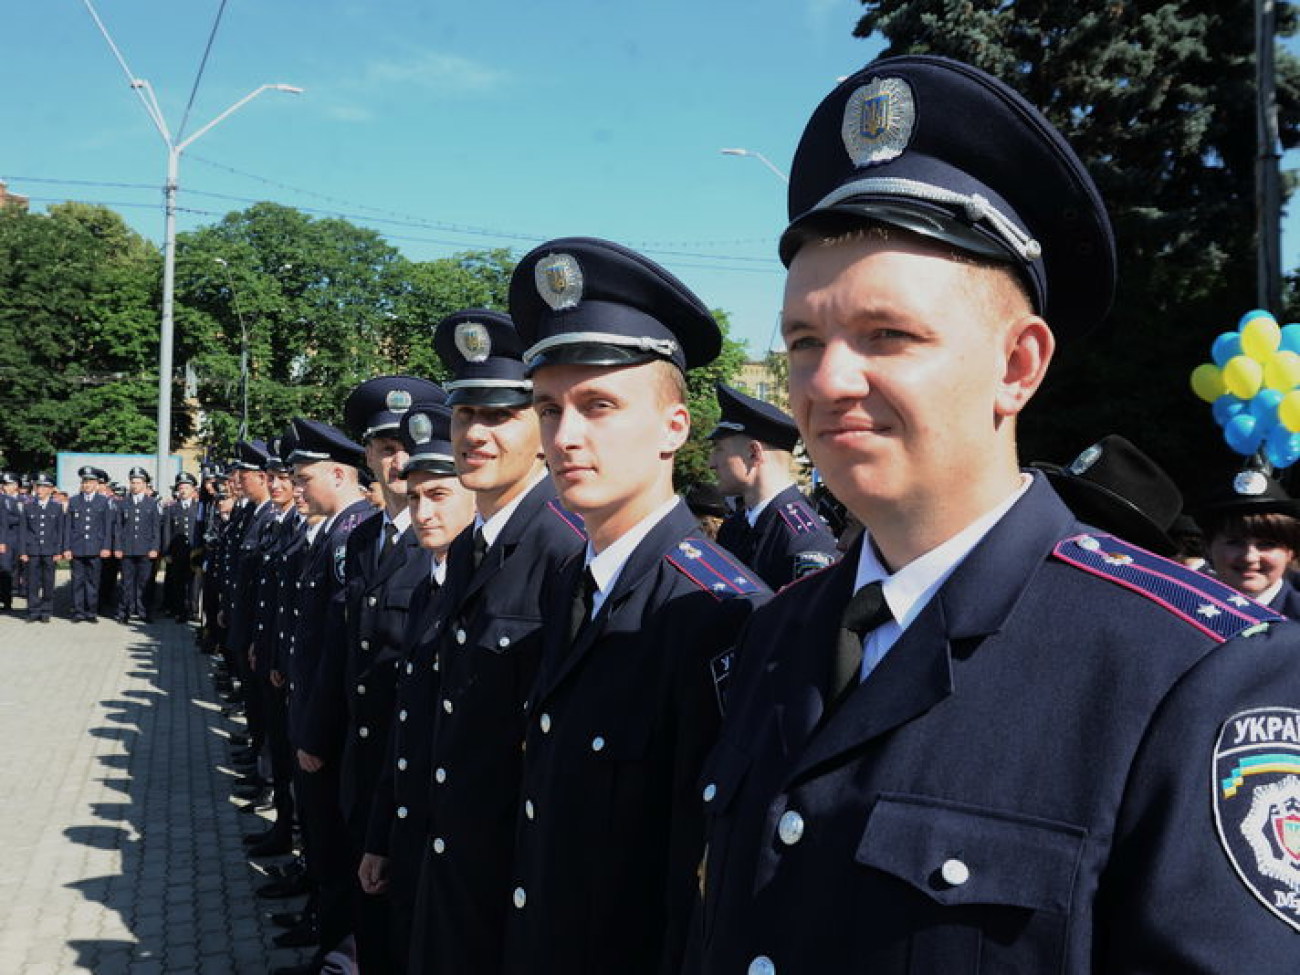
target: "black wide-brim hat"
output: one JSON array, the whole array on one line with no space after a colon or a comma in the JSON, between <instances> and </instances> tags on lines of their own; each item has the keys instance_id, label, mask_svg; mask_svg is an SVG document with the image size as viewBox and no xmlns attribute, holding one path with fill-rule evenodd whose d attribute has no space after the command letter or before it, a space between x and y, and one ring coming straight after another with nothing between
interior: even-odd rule
<instances>
[{"instance_id":1,"label":"black wide-brim hat","mask_svg":"<svg viewBox=\"0 0 1300 975\"><path fill-rule=\"evenodd\" d=\"M509 289L509 310L526 348L523 357L530 373L541 366L564 364L617 367L659 360L670 361L683 371L711 363L722 350L721 331L705 304L679 279L647 257L617 243L590 237L565 237L546 242L521 259L512 276Z\"/></svg>"},{"instance_id":2,"label":"black wide-brim hat","mask_svg":"<svg viewBox=\"0 0 1300 975\"><path fill-rule=\"evenodd\" d=\"M1178 548L1168 533L1183 509L1183 497L1177 486L1164 470L1128 440L1118 435L1110 435L1084 450L1071 464L1064 467L1046 464L1031 465L1042 471L1065 503L1080 520L1161 555L1172 555Z\"/></svg>"},{"instance_id":3,"label":"black wide-brim hat","mask_svg":"<svg viewBox=\"0 0 1300 975\"><path fill-rule=\"evenodd\" d=\"M778 248L787 267L809 237L841 233L864 223L884 223L944 242L961 251L1004 262L1019 273L1034 300L1035 308L1063 341L1082 335L1104 319L1114 298L1116 261L1111 225L1097 189L1079 158L1046 118L1008 85L969 65L936 56L910 55L874 61L838 85L812 113L793 160L788 197L789 223Z\"/></svg>"},{"instance_id":4,"label":"black wide-brim hat","mask_svg":"<svg viewBox=\"0 0 1300 975\"><path fill-rule=\"evenodd\" d=\"M1248 469L1236 473L1228 484L1221 485L1201 502L1191 514L1207 535L1213 530L1213 526L1230 517L1274 513L1300 519L1300 503L1289 495L1279 481L1260 470Z\"/></svg>"}]
</instances>

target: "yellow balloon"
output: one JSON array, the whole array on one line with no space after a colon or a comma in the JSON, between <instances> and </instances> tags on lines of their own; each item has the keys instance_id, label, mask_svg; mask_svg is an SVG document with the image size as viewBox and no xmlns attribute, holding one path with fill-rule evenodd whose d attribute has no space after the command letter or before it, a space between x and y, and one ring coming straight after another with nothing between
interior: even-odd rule
<instances>
[{"instance_id":1,"label":"yellow balloon","mask_svg":"<svg viewBox=\"0 0 1300 975\"><path fill-rule=\"evenodd\" d=\"M1272 356L1264 365L1264 386L1282 392L1286 392L1300 386L1300 354L1289 351L1281 351Z\"/></svg>"},{"instance_id":2,"label":"yellow balloon","mask_svg":"<svg viewBox=\"0 0 1300 975\"><path fill-rule=\"evenodd\" d=\"M1191 386L1194 393L1205 402L1212 403L1226 393L1227 389L1224 383L1222 371L1212 363L1205 363L1196 367L1191 374Z\"/></svg>"},{"instance_id":3,"label":"yellow balloon","mask_svg":"<svg viewBox=\"0 0 1300 975\"><path fill-rule=\"evenodd\" d=\"M1255 396L1261 388L1263 379L1263 368L1257 360L1247 355L1238 355L1228 360L1223 369L1223 380L1229 392L1241 399L1248 400Z\"/></svg>"},{"instance_id":4,"label":"yellow balloon","mask_svg":"<svg viewBox=\"0 0 1300 975\"><path fill-rule=\"evenodd\" d=\"M1295 433L1300 431L1300 391L1293 391L1288 393L1283 397L1278 406L1278 415L1280 423L1289 431Z\"/></svg>"},{"instance_id":5,"label":"yellow balloon","mask_svg":"<svg viewBox=\"0 0 1300 975\"><path fill-rule=\"evenodd\" d=\"M1268 361L1278 349L1282 332L1276 320L1271 316L1260 315L1250 319L1241 328L1242 351L1257 362L1263 363Z\"/></svg>"}]
</instances>

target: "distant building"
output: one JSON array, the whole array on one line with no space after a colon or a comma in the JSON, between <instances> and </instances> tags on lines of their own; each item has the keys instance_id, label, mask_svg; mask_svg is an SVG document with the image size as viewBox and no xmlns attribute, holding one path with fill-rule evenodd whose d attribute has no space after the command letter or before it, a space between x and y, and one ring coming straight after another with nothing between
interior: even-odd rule
<instances>
[{"instance_id":1,"label":"distant building","mask_svg":"<svg viewBox=\"0 0 1300 975\"><path fill-rule=\"evenodd\" d=\"M24 211L28 210L29 198L8 192L6 185L3 181L0 181L0 207L8 206L12 206Z\"/></svg>"},{"instance_id":2,"label":"distant building","mask_svg":"<svg viewBox=\"0 0 1300 975\"><path fill-rule=\"evenodd\" d=\"M773 372L765 360L745 362L734 384L748 394L785 410L789 410L788 398L784 380Z\"/></svg>"}]
</instances>

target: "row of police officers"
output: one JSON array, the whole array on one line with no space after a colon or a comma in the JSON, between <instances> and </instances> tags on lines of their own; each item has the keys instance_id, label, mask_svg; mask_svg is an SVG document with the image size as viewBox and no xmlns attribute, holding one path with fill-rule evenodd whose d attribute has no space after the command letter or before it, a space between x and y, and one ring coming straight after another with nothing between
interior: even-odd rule
<instances>
[{"instance_id":1,"label":"row of police officers","mask_svg":"<svg viewBox=\"0 0 1300 975\"><path fill-rule=\"evenodd\" d=\"M302 832L321 945L303 972L354 944L362 972L670 973L1294 971L1300 940L1300 632L1279 614L1208 578L1077 520L1043 475L1019 468L1015 422L1044 379L1058 339L1077 339L1106 315L1115 283L1114 244L1104 208L1089 175L1055 129L1014 91L980 71L936 57L910 56L878 61L843 81L813 113L794 161L781 257L790 269L782 318L796 428L828 486L865 529L840 560L789 477L790 423L727 389L711 464L741 507L713 543L672 488L673 457L689 433L684 374L716 358L722 338L706 307L677 279L631 249L588 237L553 239L522 258L510 282L509 315L471 309L440 322L434 344L453 377L443 391L412 377L384 377L358 386L344 406L349 431L298 418L275 450L248 451L221 558L223 641L247 694L250 731L275 764L277 844L288 839L289 794ZM385 510L375 514L359 496L360 466L381 483Z\"/></svg>"}]
</instances>

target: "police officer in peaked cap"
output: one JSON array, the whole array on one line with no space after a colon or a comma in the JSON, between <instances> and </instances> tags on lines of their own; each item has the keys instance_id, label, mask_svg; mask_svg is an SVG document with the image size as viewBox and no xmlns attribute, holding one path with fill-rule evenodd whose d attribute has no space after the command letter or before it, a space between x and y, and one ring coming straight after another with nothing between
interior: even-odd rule
<instances>
[{"instance_id":1,"label":"police officer in peaked cap","mask_svg":"<svg viewBox=\"0 0 1300 975\"><path fill-rule=\"evenodd\" d=\"M137 466L128 471L129 493L119 506L114 532L114 553L120 562L121 579L119 583L117 621L125 624L133 617L147 623L152 621L151 608L147 603L146 588L151 577L154 563L161 549L161 511L158 501L149 491L151 476L145 468Z\"/></svg>"},{"instance_id":2,"label":"police officer in peaked cap","mask_svg":"<svg viewBox=\"0 0 1300 975\"><path fill-rule=\"evenodd\" d=\"M689 972L770 974L829 973L1294 971L1300 934L1300 864L1279 825L1300 802L1300 638L1295 625L1222 584L1079 522L1042 476L1019 469L1015 422L1043 382L1058 342L1078 341L1107 314L1117 273L1110 224L1089 174L1051 123L1006 84L966 64L918 54L879 60L846 78L812 113L794 158L781 256L789 268L780 327L789 357L790 405L808 451L832 491L865 526L865 536L832 568L793 583L756 614L737 649L724 728L699 784L710 839Z\"/></svg>"},{"instance_id":3,"label":"police officer in peaked cap","mask_svg":"<svg viewBox=\"0 0 1300 975\"><path fill-rule=\"evenodd\" d=\"M796 578L829 566L839 557L836 539L797 486L793 474L793 455L799 436L794 420L777 407L722 383L717 383L716 394L721 410L720 419L708 438L713 442L708 459L722 493L740 498L742 508L731 516L720 531L719 541L756 572L774 592Z\"/></svg>"},{"instance_id":4,"label":"police officer in peaked cap","mask_svg":"<svg viewBox=\"0 0 1300 975\"><path fill-rule=\"evenodd\" d=\"M703 535L695 517L673 488L673 463L691 428L685 395L686 371L713 361L721 349L721 332L705 305L681 281L642 255L618 244L586 236L548 241L521 260L510 281L510 311L525 341L546 458L561 502L584 518L590 541L555 575L546 606L542 670L527 702L523 776L506 947L506 971L535 973L676 972L683 956L702 852L702 810L692 787L720 720L730 649L754 608L770 594L760 579Z\"/></svg>"},{"instance_id":5,"label":"police officer in peaked cap","mask_svg":"<svg viewBox=\"0 0 1300 975\"><path fill-rule=\"evenodd\" d=\"M56 559L67 549L67 518L63 506L51 498L56 483L48 474L41 472L33 477L34 499L21 507L18 525L17 549L20 561L26 568L27 622L49 623L52 614Z\"/></svg>"},{"instance_id":6,"label":"police officer in peaked cap","mask_svg":"<svg viewBox=\"0 0 1300 975\"><path fill-rule=\"evenodd\" d=\"M106 473L90 465L83 465L78 471L81 490L70 498L67 507L68 528L67 535L67 549L63 554L71 563L72 603L71 622L98 622L99 587L102 570L102 559L110 554L112 546L112 511L108 500L99 489L107 479Z\"/></svg>"},{"instance_id":7,"label":"police officer in peaked cap","mask_svg":"<svg viewBox=\"0 0 1300 975\"><path fill-rule=\"evenodd\" d=\"M347 702L341 775L341 800L352 841L354 874L359 867L375 793L395 712L393 705L397 670L414 590L430 573L430 556L420 547L410 527L406 479L407 451L399 429L403 418L416 403L442 403L447 395L439 385L416 376L380 376L357 385L345 400L343 411L346 429L364 446L366 464L382 499L382 509L361 523L346 539L345 628L331 635L329 652L343 654L341 698ZM358 895L354 929L360 966L374 971L392 970L396 962L391 943L391 919L386 898Z\"/></svg>"},{"instance_id":8,"label":"police officer in peaked cap","mask_svg":"<svg viewBox=\"0 0 1300 975\"><path fill-rule=\"evenodd\" d=\"M20 504L17 498L18 478L10 472L2 472L0 476L0 608L7 612L12 609L15 569L18 556L17 550L20 510Z\"/></svg>"},{"instance_id":9,"label":"police officer in peaked cap","mask_svg":"<svg viewBox=\"0 0 1300 975\"><path fill-rule=\"evenodd\" d=\"M164 584L163 607L165 613L183 623L197 616L197 595L194 591L194 575L190 554L200 546L201 507L198 497L198 481L192 473L181 472L177 476L173 486L176 498L164 507L162 533L163 554L166 565Z\"/></svg>"},{"instance_id":10,"label":"police officer in peaked cap","mask_svg":"<svg viewBox=\"0 0 1300 975\"><path fill-rule=\"evenodd\" d=\"M499 971L510 904L516 812L519 804L526 701L540 664L547 584L586 541L579 520L560 505L543 461L537 413L532 409L532 387L522 355L525 344L510 317L500 312L469 307L446 317L435 327L434 346L452 377L447 384L452 451L460 480L475 496L476 515L447 550L446 580L433 621L426 624L410 657L418 666L432 654L439 664L437 696L423 706L432 709L429 763L434 770L425 819L426 839L413 923L410 957L412 971Z\"/></svg>"}]
</instances>

